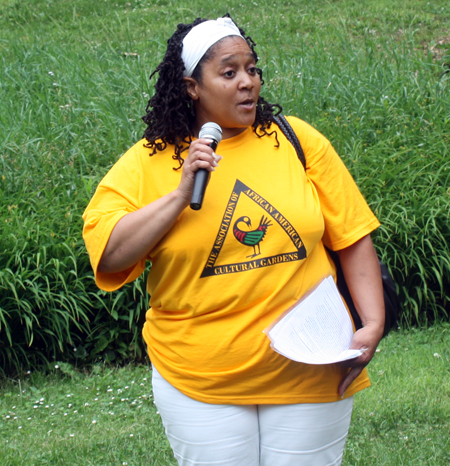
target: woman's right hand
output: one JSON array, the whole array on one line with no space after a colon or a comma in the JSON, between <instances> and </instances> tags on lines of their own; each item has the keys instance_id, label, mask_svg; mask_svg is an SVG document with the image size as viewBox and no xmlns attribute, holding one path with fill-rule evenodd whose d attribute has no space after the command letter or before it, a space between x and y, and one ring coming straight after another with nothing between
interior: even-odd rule
<instances>
[{"instance_id":1,"label":"woman's right hand","mask_svg":"<svg viewBox=\"0 0 450 466\"><path fill-rule=\"evenodd\" d=\"M223 158L214 154L208 139L199 139L191 143L188 155L183 165L181 180L177 189L141 208L122 217L115 226L103 253L97 270L104 273L116 273L127 269L149 254L153 248L172 227L179 216L190 204L194 184L195 172L199 169L204 169L211 173L218 166L217 161Z\"/></svg>"},{"instance_id":2,"label":"woman's right hand","mask_svg":"<svg viewBox=\"0 0 450 466\"><path fill-rule=\"evenodd\" d=\"M188 205L190 202L194 185L195 173L200 169L204 169L211 173L218 166L218 162L222 157L214 153L213 149L210 147L211 141L208 139L197 139L190 144L188 155L183 164L181 180L177 190L179 194Z\"/></svg>"}]
</instances>

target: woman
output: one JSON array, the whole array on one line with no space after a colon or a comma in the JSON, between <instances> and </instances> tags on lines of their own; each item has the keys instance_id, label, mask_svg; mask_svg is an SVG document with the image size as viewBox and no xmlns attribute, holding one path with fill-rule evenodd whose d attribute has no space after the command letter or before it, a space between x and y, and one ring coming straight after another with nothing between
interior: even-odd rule
<instances>
[{"instance_id":1,"label":"woman","mask_svg":"<svg viewBox=\"0 0 450 466\"><path fill-rule=\"evenodd\" d=\"M101 182L84 215L84 236L98 286L111 292L141 275L147 259L153 263L147 282L151 300L143 332L153 368L154 398L179 465L340 465L352 410L353 394L370 385L365 368L372 357L383 333L384 315L380 270L369 234L379 225L330 143L309 125L293 117L289 120L303 146L307 162L306 174L293 148L272 120L281 107L267 103L260 95L262 72L256 67L257 59L253 41L227 17L212 21L197 20L188 25L180 25L169 41L164 61L157 67L159 77L144 120L148 125L144 138L120 159ZM323 245L338 252L348 284L364 326L355 334L350 348L365 349L364 354L347 364L310 365L294 362L272 351L263 330L326 275L336 275L334 266ZM195 174L200 168L212 173L201 211L189 209ZM216 156L208 139L196 139L203 124L215 121L224 133Z\"/></svg>"}]
</instances>

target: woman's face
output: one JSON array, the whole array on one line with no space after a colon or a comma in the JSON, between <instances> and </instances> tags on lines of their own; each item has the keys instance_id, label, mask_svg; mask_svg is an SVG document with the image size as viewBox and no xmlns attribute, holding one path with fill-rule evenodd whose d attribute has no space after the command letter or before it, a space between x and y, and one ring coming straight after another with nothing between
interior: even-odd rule
<instances>
[{"instance_id":1,"label":"woman's face","mask_svg":"<svg viewBox=\"0 0 450 466\"><path fill-rule=\"evenodd\" d=\"M224 139L232 137L240 133L253 124L256 116L256 108L261 86L260 77L257 73L255 60L251 51L245 40L236 36L231 36L223 39L213 46L214 48L212 58L203 63L201 78L198 82L193 78L185 78L188 93L194 102L196 113L196 130L197 134L203 124L210 122L214 122L222 128Z\"/></svg>"}]
</instances>

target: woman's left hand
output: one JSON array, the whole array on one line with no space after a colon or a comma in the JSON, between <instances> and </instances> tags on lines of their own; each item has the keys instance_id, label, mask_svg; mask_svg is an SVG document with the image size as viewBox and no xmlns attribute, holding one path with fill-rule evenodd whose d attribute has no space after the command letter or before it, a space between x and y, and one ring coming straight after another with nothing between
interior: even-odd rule
<instances>
[{"instance_id":1,"label":"woman's left hand","mask_svg":"<svg viewBox=\"0 0 450 466\"><path fill-rule=\"evenodd\" d=\"M339 385L338 392L341 397L343 397L347 389L355 379L359 376L366 365L370 362L374 355L377 347L382 337L383 329L378 326L368 324L368 325L356 331L351 342L350 349L356 349L363 350L363 353L357 358L341 362L341 365L351 368Z\"/></svg>"},{"instance_id":2,"label":"woman's left hand","mask_svg":"<svg viewBox=\"0 0 450 466\"><path fill-rule=\"evenodd\" d=\"M364 350L363 354L357 358L340 363L351 368L339 385L338 394L342 397L349 386L360 374L365 366L370 362L383 335L385 318L383 289L379 262L369 234L352 245L344 249L337 251L348 288L363 325L354 335L349 349L359 349Z\"/></svg>"}]
</instances>

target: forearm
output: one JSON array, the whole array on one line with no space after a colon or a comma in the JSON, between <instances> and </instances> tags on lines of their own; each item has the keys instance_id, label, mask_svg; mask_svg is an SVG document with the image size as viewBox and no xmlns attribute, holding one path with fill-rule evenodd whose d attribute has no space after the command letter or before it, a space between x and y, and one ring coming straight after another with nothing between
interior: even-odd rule
<instances>
[{"instance_id":1,"label":"forearm","mask_svg":"<svg viewBox=\"0 0 450 466\"><path fill-rule=\"evenodd\" d=\"M111 234L99 263L98 271L104 273L116 273L126 270L148 255L154 247L172 227L181 213L190 203L195 178L195 174L198 169L204 169L210 172L215 170L221 157L214 154L210 146L210 139L198 139L190 144L188 156L184 162L180 184L177 189L134 212L127 214L118 221Z\"/></svg>"},{"instance_id":2,"label":"forearm","mask_svg":"<svg viewBox=\"0 0 450 466\"><path fill-rule=\"evenodd\" d=\"M179 216L188 204L185 197L180 195L178 189L134 212L128 214L121 218L114 228L111 234L99 264L98 271L104 273L116 273L127 269L149 254L153 248L173 226Z\"/></svg>"},{"instance_id":3,"label":"forearm","mask_svg":"<svg viewBox=\"0 0 450 466\"><path fill-rule=\"evenodd\" d=\"M350 348L365 350L358 358L343 363L351 368L339 385L338 393L342 396L354 380L358 377L365 366L369 363L373 356L377 346L383 335L385 315L383 289L379 262L371 240L370 234L349 247L339 251L338 254L347 284L356 308L364 327L358 330L353 337Z\"/></svg>"},{"instance_id":4,"label":"forearm","mask_svg":"<svg viewBox=\"0 0 450 466\"><path fill-rule=\"evenodd\" d=\"M374 329L378 329L381 337L384 327L384 301L381 274L378 258L369 235L349 247L337 252L339 257L346 281L348 287L355 305L364 327L369 326Z\"/></svg>"}]
</instances>

